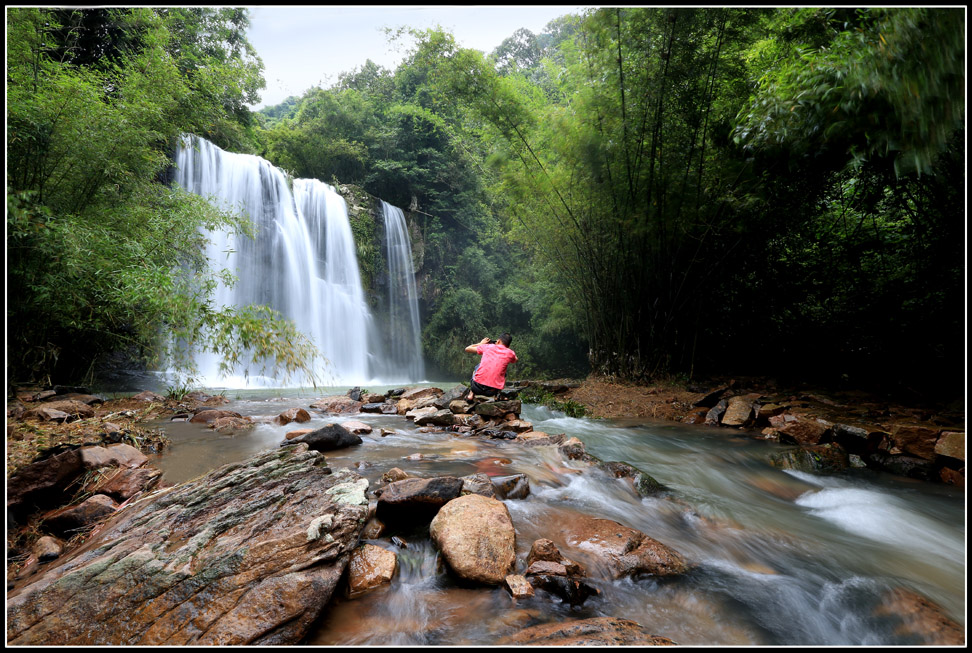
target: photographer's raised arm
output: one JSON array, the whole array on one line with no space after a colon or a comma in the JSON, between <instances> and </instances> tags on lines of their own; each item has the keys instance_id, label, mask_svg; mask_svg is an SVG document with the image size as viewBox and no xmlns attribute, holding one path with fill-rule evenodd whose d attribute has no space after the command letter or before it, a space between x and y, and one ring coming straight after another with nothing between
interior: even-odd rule
<instances>
[{"instance_id":1,"label":"photographer's raised arm","mask_svg":"<svg viewBox=\"0 0 972 653\"><path fill-rule=\"evenodd\" d=\"M473 344L466 347L464 351L468 353L477 353L477 349L480 345L485 344L489 344L491 340L487 337L478 343Z\"/></svg>"}]
</instances>

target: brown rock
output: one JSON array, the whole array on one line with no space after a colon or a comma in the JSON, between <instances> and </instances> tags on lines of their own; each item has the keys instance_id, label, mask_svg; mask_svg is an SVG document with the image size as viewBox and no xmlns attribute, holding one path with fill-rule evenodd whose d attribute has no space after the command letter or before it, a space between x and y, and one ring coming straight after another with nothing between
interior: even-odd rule
<instances>
[{"instance_id":1,"label":"brown rock","mask_svg":"<svg viewBox=\"0 0 972 653\"><path fill-rule=\"evenodd\" d=\"M97 494L90 497L78 505L61 508L46 514L41 519L44 528L56 534L62 534L91 526L112 514L117 508L116 502L106 495Z\"/></svg>"},{"instance_id":2,"label":"brown rock","mask_svg":"<svg viewBox=\"0 0 972 653\"><path fill-rule=\"evenodd\" d=\"M945 467L940 470L939 475L940 478L944 483L961 487L965 486L964 466L961 470L955 470Z\"/></svg>"},{"instance_id":3,"label":"brown rock","mask_svg":"<svg viewBox=\"0 0 972 653\"><path fill-rule=\"evenodd\" d=\"M40 406L26 411L22 415L23 419L35 419L41 421L47 421L62 422L70 420L71 415L66 412L47 406Z\"/></svg>"},{"instance_id":4,"label":"brown rock","mask_svg":"<svg viewBox=\"0 0 972 653\"><path fill-rule=\"evenodd\" d=\"M301 423L310 421L311 417L309 413L302 408L295 407L281 413L274 418L273 422L279 425L285 425L291 422L296 422Z\"/></svg>"},{"instance_id":5,"label":"brown rock","mask_svg":"<svg viewBox=\"0 0 972 653\"><path fill-rule=\"evenodd\" d=\"M568 572L566 566L558 562L539 560L528 566L527 570L524 572L526 576L535 575L546 575L567 576Z\"/></svg>"},{"instance_id":6,"label":"brown rock","mask_svg":"<svg viewBox=\"0 0 972 653\"><path fill-rule=\"evenodd\" d=\"M964 461L965 459L965 432L946 431L941 433L935 445L934 452L936 454L958 459Z\"/></svg>"},{"instance_id":7,"label":"brown rock","mask_svg":"<svg viewBox=\"0 0 972 653\"><path fill-rule=\"evenodd\" d=\"M528 431L530 432L519 433L514 439L528 446L555 446L564 442L566 438L564 434L549 434L539 431Z\"/></svg>"},{"instance_id":8,"label":"brown rock","mask_svg":"<svg viewBox=\"0 0 972 653\"><path fill-rule=\"evenodd\" d=\"M485 473L478 473L472 475L461 477L463 484L461 494L477 494L495 499L496 492L493 484L489 476Z\"/></svg>"},{"instance_id":9,"label":"brown rock","mask_svg":"<svg viewBox=\"0 0 972 653\"><path fill-rule=\"evenodd\" d=\"M530 488L529 481L525 474L520 474L501 476L494 476L490 478L500 499L520 499L524 498L530 494Z\"/></svg>"},{"instance_id":10,"label":"brown rock","mask_svg":"<svg viewBox=\"0 0 972 653\"><path fill-rule=\"evenodd\" d=\"M385 524L376 518L372 517L365 525L361 533L361 539L377 539L385 533L386 529Z\"/></svg>"},{"instance_id":11,"label":"brown rock","mask_svg":"<svg viewBox=\"0 0 972 653\"><path fill-rule=\"evenodd\" d=\"M468 414L468 413L472 405L465 401L460 399L457 399L450 402L448 406L449 410L454 413L459 414Z\"/></svg>"},{"instance_id":12,"label":"brown rock","mask_svg":"<svg viewBox=\"0 0 972 653\"><path fill-rule=\"evenodd\" d=\"M77 401L90 406L104 403L104 399L95 395L73 392L71 393L60 394L49 397L43 401L51 402L65 400Z\"/></svg>"},{"instance_id":13,"label":"brown rock","mask_svg":"<svg viewBox=\"0 0 972 653\"><path fill-rule=\"evenodd\" d=\"M72 449L42 460L36 461L17 470L7 481L7 503L8 509L16 510L34 503L43 506L54 506L63 501L61 494L84 470L79 450Z\"/></svg>"},{"instance_id":14,"label":"brown rock","mask_svg":"<svg viewBox=\"0 0 972 653\"><path fill-rule=\"evenodd\" d=\"M796 419L785 421L782 426L777 427L782 441L790 442L803 445L814 445L824 442L831 425L823 421L799 415L801 416L788 416Z\"/></svg>"},{"instance_id":15,"label":"brown rock","mask_svg":"<svg viewBox=\"0 0 972 653\"><path fill-rule=\"evenodd\" d=\"M34 578L10 591L7 597L7 645L42 645L46 646L257 645L295 644L302 641L329 601L355 547L367 512L366 481L347 469L331 474L318 454L300 445L261 453L240 464L226 465L204 476L118 510L83 546L55 561Z\"/></svg>"},{"instance_id":16,"label":"brown rock","mask_svg":"<svg viewBox=\"0 0 972 653\"><path fill-rule=\"evenodd\" d=\"M151 402L162 402L166 399L164 397L153 392L147 390L133 396L132 400L138 401Z\"/></svg>"},{"instance_id":17,"label":"brown rock","mask_svg":"<svg viewBox=\"0 0 972 653\"><path fill-rule=\"evenodd\" d=\"M358 413L364 404L360 401L354 401L349 397L342 394L337 396L330 396L319 399L310 405L310 408L329 414Z\"/></svg>"},{"instance_id":18,"label":"brown rock","mask_svg":"<svg viewBox=\"0 0 972 653\"><path fill-rule=\"evenodd\" d=\"M725 426L736 427L741 427L746 425L751 420L753 412L753 403L754 397L750 396L735 396L730 398L729 397L727 409L722 417L721 424Z\"/></svg>"},{"instance_id":19,"label":"brown rock","mask_svg":"<svg viewBox=\"0 0 972 653\"><path fill-rule=\"evenodd\" d=\"M385 522L409 520L429 520L442 506L459 496L462 488L462 481L455 477L435 477L433 478L410 478L393 482L384 487L378 501L377 512L379 519Z\"/></svg>"},{"instance_id":20,"label":"brown rock","mask_svg":"<svg viewBox=\"0 0 972 653\"><path fill-rule=\"evenodd\" d=\"M285 436L286 440L290 440L301 436L313 432L314 429L308 429L299 429L287 432Z\"/></svg>"},{"instance_id":21,"label":"brown rock","mask_svg":"<svg viewBox=\"0 0 972 653\"><path fill-rule=\"evenodd\" d=\"M347 594L349 598L355 598L391 581L397 568L397 556L394 552L375 545L366 543L356 548L352 553L348 567L348 583Z\"/></svg>"},{"instance_id":22,"label":"brown rock","mask_svg":"<svg viewBox=\"0 0 972 653\"><path fill-rule=\"evenodd\" d=\"M442 507L430 525L430 536L440 550L449 567L460 577L470 581L492 585L502 584L515 563L515 531L506 505L500 501L475 494L469 494L450 501Z\"/></svg>"},{"instance_id":23,"label":"brown rock","mask_svg":"<svg viewBox=\"0 0 972 653\"><path fill-rule=\"evenodd\" d=\"M385 401L385 396L381 394L371 393L364 393L360 399L363 403L367 404L376 403L381 403Z\"/></svg>"},{"instance_id":24,"label":"brown rock","mask_svg":"<svg viewBox=\"0 0 972 653\"><path fill-rule=\"evenodd\" d=\"M89 470L98 469L104 467L118 467L137 468L148 462L148 457L136 448L123 443L115 443L105 447L95 446L81 447L79 451L84 469Z\"/></svg>"},{"instance_id":25,"label":"brown rock","mask_svg":"<svg viewBox=\"0 0 972 653\"><path fill-rule=\"evenodd\" d=\"M433 412L415 416L414 418L416 425L452 426L454 423L454 414L448 409L435 409L433 406ZM412 411L406 414L406 417L416 412L428 410L429 409L419 409L419 411Z\"/></svg>"},{"instance_id":26,"label":"brown rock","mask_svg":"<svg viewBox=\"0 0 972 653\"><path fill-rule=\"evenodd\" d=\"M502 426L503 429L512 431L516 433L525 433L533 431L533 427L532 423L518 419L513 419L505 422Z\"/></svg>"},{"instance_id":27,"label":"brown rock","mask_svg":"<svg viewBox=\"0 0 972 653\"><path fill-rule=\"evenodd\" d=\"M239 418L243 417L238 412L209 408L205 408L196 411L194 415L189 421L192 423L200 423L209 424L219 418L226 417L234 417Z\"/></svg>"},{"instance_id":28,"label":"brown rock","mask_svg":"<svg viewBox=\"0 0 972 653\"><path fill-rule=\"evenodd\" d=\"M45 562L59 557L64 552L64 543L60 540L51 536L42 536L37 540L32 548L32 554L39 562Z\"/></svg>"},{"instance_id":29,"label":"brown rock","mask_svg":"<svg viewBox=\"0 0 972 653\"><path fill-rule=\"evenodd\" d=\"M399 468L395 467L382 474L381 481L388 483L394 482L410 478L408 474Z\"/></svg>"},{"instance_id":30,"label":"brown rock","mask_svg":"<svg viewBox=\"0 0 972 653\"><path fill-rule=\"evenodd\" d=\"M610 520L591 517L580 517L563 526L562 531L568 544L594 554L600 566L613 578L619 578L644 574L659 576L670 576L683 574L689 566L678 552L639 531Z\"/></svg>"},{"instance_id":31,"label":"brown rock","mask_svg":"<svg viewBox=\"0 0 972 653\"><path fill-rule=\"evenodd\" d=\"M112 470L85 486L85 491L107 495L119 502L124 501L144 490L150 489L158 483L162 474L161 470L151 467L142 467L137 469L117 468Z\"/></svg>"},{"instance_id":32,"label":"brown rock","mask_svg":"<svg viewBox=\"0 0 972 653\"><path fill-rule=\"evenodd\" d=\"M507 575L505 579L505 586L511 594L514 599L523 599L531 597L535 594L533 587L523 575Z\"/></svg>"},{"instance_id":33,"label":"brown rock","mask_svg":"<svg viewBox=\"0 0 972 653\"><path fill-rule=\"evenodd\" d=\"M352 433L360 435L361 434L367 434L372 432L373 428L364 422L353 420L341 422L341 425Z\"/></svg>"},{"instance_id":34,"label":"brown rock","mask_svg":"<svg viewBox=\"0 0 972 653\"><path fill-rule=\"evenodd\" d=\"M691 410L682 418L681 422L688 424L704 424L706 415L709 409L704 407L696 407Z\"/></svg>"},{"instance_id":35,"label":"brown rock","mask_svg":"<svg viewBox=\"0 0 972 653\"><path fill-rule=\"evenodd\" d=\"M529 645L565 647L570 646L640 646L675 645L676 643L667 638L650 634L644 627L633 621L612 617L597 617L588 619L538 625L531 627L499 640L499 645Z\"/></svg>"},{"instance_id":36,"label":"brown rock","mask_svg":"<svg viewBox=\"0 0 972 653\"><path fill-rule=\"evenodd\" d=\"M408 409L405 413L401 413L401 407L399 410L400 414L404 414L407 419L415 420L436 414L440 410L429 404L429 406Z\"/></svg>"},{"instance_id":37,"label":"brown rock","mask_svg":"<svg viewBox=\"0 0 972 653\"><path fill-rule=\"evenodd\" d=\"M526 561L528 567L533 567L536 563L549 561L560 565L564 567L566 574L573 576L585 575L585 571L581 565L563 556L559 549L556 547L555 543L548 539L542 538L534 541Z\"/></svg>"},{"instance_id":38,"label":"brown rock","mask_svg":"<svg viewBox=\"0 0 972 653\"><path fill-rule=\"evenodd\" d=\"M442 389L434 387L426 387L424 388L414 387L412 388L407 388L399 397L400 400L416 401L416 400L428 398L436 399L445 393Z\"/></svg>"},{"instance_id":39,"label":"brown rock","mask_svg":"<svg viewBox=\"0 0 972 653\"><path fill-rule=\"evenodd\" d=\"M499 400L497 401L490 401L477 404L474 409L475 413L487 418L502 418L508 413L514 413L518 415L521 413L521 402L518 400Z\"/></svg>"},{"instance_id":40,"label":"brown rock","mask_svg":"<svg viewBox=\"0 0 972 653\"><path fill-rule=\"evenodd\" d=\"M248 429L254 426L253 420L248 416L225 416L217 418L209 423L209 429L224 432Z\"/></svg>"},{"instance_id":41,"label":"brown rock","mask_svg":"<svg viewBox=\"0 0 972 653\"><path fill-rule=\"evenodd\" d=\"M909 590L899 588L886 593L882 598L884 602L875 612L880 615L892 615L901 620L894 634L921 638L921 644L939 646L963 646L966 642L963 628L946 616L940 607L923 597Z\"/></svg>"},{"instance_id":42,"label":"brown rock","mask_svg":"<svg viewBox=\"0 0 972 653\"><path fill-rule=\"evenodd\" d=\"M894 446L898 447L902 452L928 460L934 459L936 446L940 432L940 428L919 423L903 424L899 423L892 426L891 435Z\"/></svg>"}]
</instances>

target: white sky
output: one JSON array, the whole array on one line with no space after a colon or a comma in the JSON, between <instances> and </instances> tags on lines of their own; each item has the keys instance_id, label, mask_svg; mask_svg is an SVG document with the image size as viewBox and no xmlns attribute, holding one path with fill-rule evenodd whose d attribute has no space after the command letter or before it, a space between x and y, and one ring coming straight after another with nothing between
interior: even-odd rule
<instances>
[{"instance_id":1,"label":"white sky","mask_svg":"<svg viewBox=\"0 0 972 653\"><path fill-rule=\"evenodd\" d=\"M410 38L398 43L390 43L384 32L385 26L394 29L404 26L425 29L438 25L452 33L462 47L473 48L488 53L522 26L538 35L550 20L563 15L582 12L582 8L575 6L343 6L250 6L249 40L263 61L266 86L261 93L261 102L253 105L254 109L275 105L292 95L302 95L308 88L319 85L326 88L337 82L340 74L359 68L369 59L393 71L404 57L404 49L414 44Z\"/></svg>"}]
</instances>

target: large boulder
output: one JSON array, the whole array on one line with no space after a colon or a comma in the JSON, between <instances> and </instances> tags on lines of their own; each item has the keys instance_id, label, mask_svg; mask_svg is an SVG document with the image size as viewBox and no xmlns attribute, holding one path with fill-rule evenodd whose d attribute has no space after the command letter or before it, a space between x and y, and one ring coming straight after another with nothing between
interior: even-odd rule
<instances>
[{"instance_id":1,"label":"large boulder","mask_svg":"<svg viewBox=\"0 0 972 653\"><path fill-rule=\"evenodd\" d=\"M325 426L282 442L279 446L286 446L301 443L307 444L310 449L317 451L326 451L344 448L362 443L362 439L339 424L327 424Z\"/></svg>"},{"instance_id":2,"label":"large boulder","mask_svg":"<svg viewBox=\"0 0 972 653\"><path fill-rule=\"evenodd\" d=\"M438 512L430 525L430 536L439 549L450 568L461 578L468 581L492 585L501 585L510 573L516 560L515 547L515 530L506 505L498 500L476 494L468 494L446 503Z\"/></svg>"},{"instance_id":3,"label":"large boulder","mask_svg":"<svg viewBox=\"0 0 972 653\"><path fill-rule=\"evenodd\" d=\"M457 477L446 476L430 478L409 478L393 482L382 488L377 504L377 517L387 523L407 521L426 521L432 518L442 506L460 495L464 482Z\"/></svg>"},{"instance_id":4,"label":"large boulder","mask_svg":"<svg viewBox=\"0 0 972 653\"><path fill-rule=\"evenodd\" d=\"M615 617L597 617L586 619L536 625L500 640L497 644L518 646L527 645L569 647L567 646L638 646L675 645L676 643L667 638L651 634L641 625L632 621Z\"/></svg>"},{"instance_id":5,"label":"large boulder","mask_svg":"<svg viewBox=\"0 0 972 653\"><path fill-rule=\"evenodd\" d=\"M320 454L302 446L264 452L242 462L226 465L196 480L167 489L118 510L86 543L10 592L7 598L7 645L83 646L218 645L282 645L300 643L327 603L346 566L367 515L366 480L347 469L331 474Z\"/></svg>"},{"instance_id":6,"label":"large boulder","mask_svg":"<svg viewBox=\"0 0 972 653\"><path fill-rule=\"evenodd\" d=\"M687 571L688 565L682 556L675 550L637 530L608 519L583 516L565 523L562 527L562 534L567 544L594 556L588 566L589 574L594 567L614 579L648 574L661 577L678 575Z\"/></svg>"}]
</instances>

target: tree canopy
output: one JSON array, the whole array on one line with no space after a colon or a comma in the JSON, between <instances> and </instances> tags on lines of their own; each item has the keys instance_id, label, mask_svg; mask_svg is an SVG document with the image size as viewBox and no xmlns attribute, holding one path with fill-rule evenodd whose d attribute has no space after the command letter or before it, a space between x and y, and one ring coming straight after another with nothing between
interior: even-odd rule
<instances>
[{"instance_id":1,"label":"tree canopy","mask_svg":"<svg viewBox=\"0 0 972 653\"><path fill-rule=\"evenodd\" d=\"M253 114L247 108L262 85L261 62L245 38L246 11L227 8L10 10L8 14L8 249L13 302L8 316L23 370L37 369L81 334L106 334L102 349L148 340L160 328L230 334L211 325L258 319L257 315L214 316L188 287L208 288L194 230L200 224L246 225L159 184L174 135L192 131L228 149L258 153L296 176L350 184L407 210L417 239L424 353L438 372L465 377L471 364L461 349L485 336L511 331L520 360L515 375L555 377L593 372L633 381L711 373L758 374L898 389L961 386L964 258L964 10L947 8L680 8L604 7L552 20L539 34L518 28L491 53L464 48L443 28L399 31L412 42L403 62L391 71L368 61L327 88L316 88ZM373 228L353 224L363 267L377 266ZM272 319L282 344L299 337ZM374 285L379 271L364 269L363 278Z\"/></svg>"}]
</instances>

